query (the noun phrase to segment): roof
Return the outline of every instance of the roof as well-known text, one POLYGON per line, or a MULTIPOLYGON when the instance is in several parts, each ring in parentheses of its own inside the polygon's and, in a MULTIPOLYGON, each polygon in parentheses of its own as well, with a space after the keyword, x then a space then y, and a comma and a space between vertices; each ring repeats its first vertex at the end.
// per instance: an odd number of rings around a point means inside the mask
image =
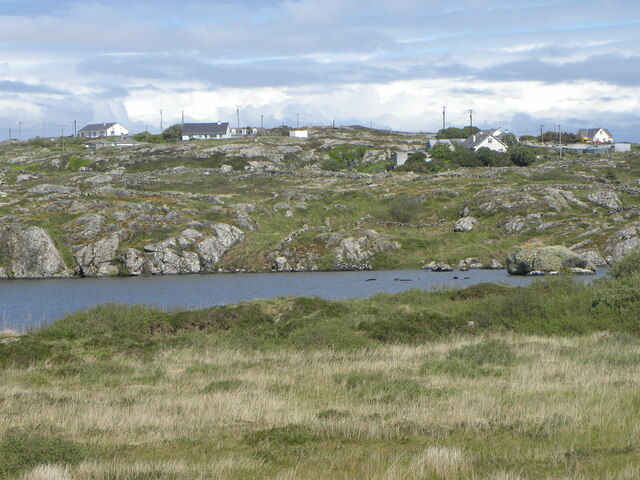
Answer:
POLYGON ((593 138, 600 130, 602 130, 609 136, 613 138, 612 134, 610 133, 608 129, 600 128, 591 128, 587 129, 579 129, 577 133, 578 136, 589 138, 593 138))
POLYGON ((217 122, 215 123, 185 123, 181 134, 187 136, 194 135, 226 135, 229 128, 229 122, 217 122))
POLYGON ((89 124, 82 128, 79 132, 88 131, 98 131, 105 130, 112 127, 114 124, 115 126, 117 122, 112 122, 108 123, 105 123, 89 124))
POLYGON ((480 131, 475 134, 470 136, 464 141, 463 146, 470 149, 477 147, 480 144, 487 138, 490 136, 492 136, 493 130, 489 131, 480 131))

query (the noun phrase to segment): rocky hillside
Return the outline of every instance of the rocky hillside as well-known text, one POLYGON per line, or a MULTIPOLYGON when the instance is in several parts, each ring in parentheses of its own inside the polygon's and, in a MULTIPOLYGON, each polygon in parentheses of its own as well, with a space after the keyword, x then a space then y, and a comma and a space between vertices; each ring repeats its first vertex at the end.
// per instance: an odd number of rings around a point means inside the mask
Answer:
POLYGON ((542 157, 531 167, 469 168, 431 174, 387 171, 392 152, 420 149, 427 136, 352 128, 313 129, 310 140, 284 138, 274 133, 259 138, 137 146, 130 148, 87 149, 80 143, 43 140, 0 143, 0 276, 17 278, 194 273, 245 271, 394 268, 414 268, 449 264, 455 267, 501 267, 514 246, 534 242, 544 245, 564 245, 594 265, 604 265, 640 246, 640 154, 558 158, 542 157), (342 161, 349 167, 333 172, 342 161))

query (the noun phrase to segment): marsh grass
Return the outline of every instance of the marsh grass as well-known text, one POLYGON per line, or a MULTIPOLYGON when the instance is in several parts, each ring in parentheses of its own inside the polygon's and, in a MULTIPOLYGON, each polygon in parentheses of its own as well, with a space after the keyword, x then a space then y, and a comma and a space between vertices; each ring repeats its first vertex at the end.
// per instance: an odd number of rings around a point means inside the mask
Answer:
POLYGON ((559 278, 526 287, 476 286, 464 290, 416 291, 336 302, 312 298, 280 298, 187 312, 162 312, 140 307, 104 306, 70 315, 46 328, 0 346, 0 459, 8 458, 0 479, 163 479, 224 478, 523 479, 633 478, 640 468, 637 436, 640 431, 640 402, 637 392, 640 345, 635 304, 625 296, 606 302, 594 301, 635 281, 633 274, 587 286, 559 278))

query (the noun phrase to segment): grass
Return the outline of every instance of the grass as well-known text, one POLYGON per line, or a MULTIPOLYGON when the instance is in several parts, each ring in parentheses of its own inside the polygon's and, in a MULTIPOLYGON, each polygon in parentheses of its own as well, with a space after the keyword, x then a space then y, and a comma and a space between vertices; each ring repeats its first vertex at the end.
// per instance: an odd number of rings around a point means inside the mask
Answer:
POLYGON ((19 479, 113 478, 118 479, 267 478, 534 479, 635 478, 640 471, 637 436, 640 426, 640 403, 637 392, 637 369, 640 361, 638 256, 632 256, 614 270, 615 276, 588 286, 557 277, 526 287, 478 285, 463 290, 413 291, 358 300, 328 301, 315 298, 276 298, 190 312, 162 312, 139 307, 103 306, 68 316, 46 328, 20 337, 20 341, 0 344, 0 478, 19 479))

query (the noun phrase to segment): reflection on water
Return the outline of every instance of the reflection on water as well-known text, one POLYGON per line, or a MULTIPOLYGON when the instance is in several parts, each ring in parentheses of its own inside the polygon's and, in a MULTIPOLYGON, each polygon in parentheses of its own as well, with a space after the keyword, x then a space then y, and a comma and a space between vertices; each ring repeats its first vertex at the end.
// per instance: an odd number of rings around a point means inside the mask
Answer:
MULTIPOLYGON (((415 288, 426 290, 439 287, 462 287, 485 282, 521 285, 540 280, 540 277, 509 276, 504 270, 475 270, 464 272, 437 273, 418 270, 391 270, 393 271, 230 274, 79 279, 25 280, 0 280, 0 330, 11 329, 22 331, 26 328, 51 322, 68 313, 96 305, 109 303, 140 304, 163 309, 196 309, 260 298, 271 298, 281 296, 316 296, 327 299, 335 299, 368 297, 382 292, 393 293, 415 288)), ((591 281, 594 277, 576 277, 583 281, 591 281)))

